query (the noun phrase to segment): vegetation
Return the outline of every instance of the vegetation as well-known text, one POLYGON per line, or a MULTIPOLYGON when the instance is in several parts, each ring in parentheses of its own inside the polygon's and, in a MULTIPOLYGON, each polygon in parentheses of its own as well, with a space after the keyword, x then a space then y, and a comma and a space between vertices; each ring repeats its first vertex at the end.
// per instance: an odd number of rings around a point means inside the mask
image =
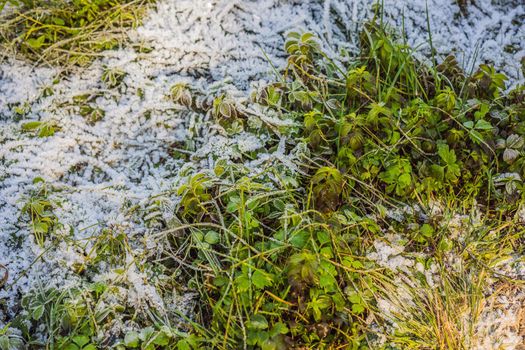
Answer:
MULTIPOLYGON (((203 336, 205 348, 256 348, 267 349, 312 348, 467 349, 472 341, 474 323, 488 277, 500 256, 520 251, 521 232, 514 216, 522 202, 524 93, 522 87, 503 95, 505 77, 484 64, 470 77, 460 70, 452 56, 436 68, 415 60, 411 50, 378 25, 369 24, 361 36, 362 52, 345 68, 328 59, 311 33, 291 33, 286 44, 289 64, 281 81, 266 87, 255 96, 256 102, 286 119, 292 119, 296 126, 279 131, 292 139, 290 146, 307 143, 300 166, 302 176, 294 174, 281 165, 270 165, 257 176, 248 176, 248 170, 218 163, 213 174, 196 174, 178 191, 181 198, 178 213, 186 234, 174 234, 180 227, 165 231, 167 238, 188 261, 193 260, 191 268, 182 268, 208 306, 201 309, 198 320, 209 332, 195 331, 203 336), (388 238, 388 231, 401 235, 405 250, 414 254, 424 270, 435 266, 438 284, 433 285, 420 273, 411 274, 377 265, 368 254, 377 241, 388 238), (484 219, 454 236, 444 222, 450 222, 455 213, 467 213, 482 209, 484 219), (384 345, 377 345, 378 332, 371 329, 370 319, 378 328, 395 322, 399 326, 384 345), (464 260, 466 270, 449 270, 447 257, 458 255, 464 260), (392 220, 387 214, 400 208, 411 208, 399 220, 392 220), (387 301, 398 310, 390 316, 377 305, 387 301), (446 211, 436 215, 431 214, 436 202, 446 211), (399 274, 411 282, 399 282, 399 274), (403 291, 410 301, 400 299, 403 291), (465 327, 465 316, 472 323, 465 327)), ((213 104, 226 131, 235 132, 231 125, 245 125, 250 116, 221 98, 213 104)), ((260 133, 266 126, 256 125, 260 133)))
POLYGON ((53 209, 54 203, 48 199, 48 189, 42 178, 35 178, 33 184, 40 185, 27 199, 22 208, 22 216, 29 218, 29 224, 35 237, 35 241, 41 246, 43 246, 47 236, 53 232, 58 225, 58 221, 56 217, 53 213, 53 209))
POLYGON ((126 32, 128 28, 136 26, 144 14, 147 6, 153 2, 149 0, 82 0, 60 1, 30 0, 0 0, 0 13, 7 3, 14 7, 14 11, 10 12, 3 16, 0 26, 0 46, 5 55, 23 57, 39 63, 58 65, 66 69, 74 65, 86 65, 103 50, 116 48, 126 40, 126 32))
MULTIPOLYGON (((219 92, 210 103, 203 103, 198 92, 183 84, 174 85, 169 97, 182 108, 199 113, 208 113, 225 134, 236 135, 244 131, 267 134, 266 151, 294 155, 289 163, 275 157, 256 169, 218 159, 213 170, 182 173, 186 181, 165 196, 176 196, 178 204, 169 223, 156 215, 163 199, 153 197, 145 210, 133 212, 156 228, 155 240, 166 249, 154 259, 135 256, 122 232, 108 228, 92 239, 92 250, 82 266, 75 266, 79 275, 104 263, 115 266, 122 277, 126 268, 141 266, 140 272, 151 277, 160 295, 184 285, 200 294, 194 318, 166 314, 147 303, 141 311, 118 294, 119 284, 98 283, 65 291, 44 288, 27 295, 22 305, 25 312, 11 326, 22 331, 20 336, 0 332, 0 349, 16 348, 23 340, 31 346, 64 349, 95 349, 113 346, 119 349, 390 349, 469 349, 475 340, 474 327, 490 282, 512 286, 516 282, 496 270, 501 258, 522 253, 523 231, 519 223, 524 196, 525 90, 522 86, 505 93, 505 77, 486 64, 469 76, 451 56, 436 66, 417 60, 411 49, 387 29, 373 21, 361 32, 361 52, 343 65, 330 59, 312 33, 290 33, 285 46, 289 62, 279 80, 255 92, 245 106, 219 92), (117 321, 133 325, 134 330, 111 334, 117 321), (279 122, 256 113, 249 105, 277 118, 279 122), (381 246, 398 251, 383 258, 381 246), (33 335, 35 330, 46 335, 46 344, 33 335), (389 265, 388 256, 397 256, 397 265, 389 265), (461 267, 453 267, 452 258, 461 261, 461 267)), ((28 218, 37 242, 42 246, 58 223, 44 185, 26 203, 21 212, 28 218)), ((57 48, 48 35, 56 35, 67 41, 68 35, 58 30, 67 24, 31 28, 26 20, 17 23, 33 38, 26 49, 45 56, 57 48)), ((108 88, 119 88, 124 73, 107 70, 102 77, 108 88)), ((96 108, 83 98, 89 120, 97 122, 96 108)), ((41 124, 24 127, 46 137, 41 124)), ((243 154, 244 159, 255 159, 256 151, 243 154)), ((66 46, 70 53, 78 48, 66 46)))

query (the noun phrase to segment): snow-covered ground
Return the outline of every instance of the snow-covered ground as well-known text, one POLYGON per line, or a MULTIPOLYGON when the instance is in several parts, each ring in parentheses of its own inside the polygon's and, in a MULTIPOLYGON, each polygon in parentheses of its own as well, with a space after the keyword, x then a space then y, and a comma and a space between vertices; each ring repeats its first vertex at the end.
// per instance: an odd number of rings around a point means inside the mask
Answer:
MULTIPOLYGON (((82 260, 89 248, 88 238, 105 227, 115 227, 126 232, 137 249, 141 249, 141 239, 148 231, 144 222, 131 217, 128 209, 134 205, 147 203, 149 197, 171 188, 177 183, 179 171, 185 167, 208 167, 208 152, 235 157, 235 152, 228 152, 228 145, 239 140, 214 139, 213 148, 208 144, 214 130, 205 116, 179 110, 169 98, 169 90, 175 83, 183 81, 204 91, 223 89, 240 100, 246 99, 250 86, 272 78, 272 66, 284 67, 283 41, 287 31, 301 29, 313 31, 319 35, 328 51, 335 55, 341 50, 356 51, 357 33, 362 22, 371 16, 371 1, 347 0, 225 0, 205 1, 183 0, 160 0, 141 27, 129 35, 133 43, 146 45, 153 49, 150 53, 140 53, 129 47, 107 53, 88 68, 72 74, 54 85, 56 70, 11 60, 0 63, 0 263, 9 270, 9 281, 0 290, 0 299, 7 303, 6 315, 0 307, 0 325, 17 312, 16 305, 22 295, 37 285, 62 285, 75 282, 74 262, 82 260), (73 232, 72 236, 60 244, 43 249, 34 243, 30 229, 20 217, 23 200, 34 186, 31 181, 39 176, 58 190, 51 195, 61 205, 56 211, 59 221, 73 232), (91 103, 106 112, 103 119, 91 125, 80 114, 72 98, 84 94, 96 96, 91 103), (21 125, 30 120, 55 121, 60 128, 53 137, 39 138, 21 132, 21 125), (169 152, 172 145, 193 143, 202 149, 190 165, 172 159, 169 152), (121 87, 109 89, 101 80, 104 69, 117 69, 127 73, 121 87), (13 106, 28 108, 22 119, 14 113, 13 106), (41 95, 45 87, 52 87, 54 93, 46 98, 41 95)), ((523 80, 520 61, 525 55, 525 6, 516 1, 476 0, 465 17, 460 15, 458 6, 451 0, 412 1, 386 0, 386 19, 399 28, 404 27, 410 44, 428 54, 427 7, 433 45, 441 57, 453 51, 467 68, 474 62, 492 61, 511 78, 513 84, 523 80)), ((252 148, 265 143, 257 135, 240 135, 240 140, 252 148)), ((140 288, 130 278, 130 288, 140 288)))

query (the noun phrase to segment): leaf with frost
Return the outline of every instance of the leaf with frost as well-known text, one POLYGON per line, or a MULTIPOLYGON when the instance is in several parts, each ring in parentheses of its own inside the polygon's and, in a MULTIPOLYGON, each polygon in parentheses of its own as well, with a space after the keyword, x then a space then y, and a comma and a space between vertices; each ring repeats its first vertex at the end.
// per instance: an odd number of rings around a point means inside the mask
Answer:
POLYGON ((32 314, 32 318, 36 321, 37 321, 42 317, 45 310, 45 306, 44 305, 40 305, 33 309, 32 314))
POLYGON ((215 244, 219 242, 220 240, 220 234, 215 231, 208 231, 204 237, 204 241, 209 244, 215 244))
POLYGON ((506 148, 504 152, 503 157, 504 161, 508 163, 512 163, 519 155, 519 151, 510 148, 506 148))
POLYGON ((37 129, 44 123, 40 121, 32 121, 30 122, 29 122, 22 124, 22 130, 27 131, 29 131, 37 129))
POLYGON ((494 184, 497 186, 505 186, 505 189, 508 194, 512 194, 516 189, 518 184, 522 182, 521 176, 517 173, 504 173, 498 175, 494 177, 494 184))
POLYGON ((252 329, 256 329, 260 330, 268 328, 268 322, 264 316, 260 314, 259 314, 252 316, 250 320, 247 323, 247 327, 252 329))
POLYGON ((124 345, 127 347, 132 348, 136 348, 138 347, 140 342, 139 333, 135 331, 131 331, 125 335, 124 341, 124 345))
POLYGON ((506 145, 508 148, 517 149, 522 148, 524 145, 524 141, 523 137, 520 136, 515 134, 513 134, 509 136, 506 141, 506 145))

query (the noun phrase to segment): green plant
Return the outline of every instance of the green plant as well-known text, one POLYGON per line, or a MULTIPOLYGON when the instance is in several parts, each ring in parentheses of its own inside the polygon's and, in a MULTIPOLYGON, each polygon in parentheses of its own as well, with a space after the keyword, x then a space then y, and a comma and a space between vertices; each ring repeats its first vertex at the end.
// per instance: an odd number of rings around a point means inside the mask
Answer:
POLYGON ((484 64, 480 64, 478 71, 473 74, 470 78, 468 84, 469 93, 473 96, 478 96, 482 98, 488 99, 495 98, 499 97, 501 92, 505 87, 505 83, 507 78, 504 74, 496 72, 495 67, 484 64))
POLYGON ((41 246, 43 246, 46 239, 57 227, 59 225, 57 217, 53 214, 53 208, 55 204, 49 200, 48 195, 49 190, 47 185, 42 178, 34 178, 33 183, 39 187, 26 199, 21 211, 21 215, 28 215, 30 227, 35 237, 35 241, 41 246))
POLYGON ((132 349, 151 350, 158 349, 175 348, 185 350, 185 349, 190 350, 194 348, 195 342, 196 340, 174 329, 172 329, 166 326, 163 326, 157 329, 153 327, 146 327, 139 331, 141 332, 135 331, 127 332, 122 343, 116 346, 117 349, 132 349))
POLYGON ((409 161, 405 159, 396 159, 387 163, 385 171, 379 175, 379 179, 383 181, 387 185, 385 190, 389 193, 394 193, 399 196, 403 196, 407 194, 410 190, 412 185, 412 169, 409 161))
POLYGON ((88 104, 85 104, 80 106, 80 110, 79 111, 80 115, 84 117, 86 120, 88 124, 93 125, 97 122, 103 119, 105 115, 105 111, 99 108, 95 107, 92 106, 88 104))
POLYGON ((456 183, 461 175, 460 166, 457 162, 457 158, 454 150, 450 150, 449 146, 446 144, 438 144, 438 154, 443 165, 439 165, 433 164, 430 168, 432 174, 437 180, 441 182, 446 181, 450 183, 456 183))
POLYGON ((176 103, 179 103, 184 106, 191 107, 193 103, 193 100, 192 95, 190 89, 187 84, 183 83, 178 83, 173 86, 170 91, 172 100, 176 103))
POLYGON ((342 175, 337 168, 323 167, 317 170, 311 181, 312 191, 316 208, 321 211, 325 211, 329 210, 334 211, 339 207, 344 184, 342 175))
MULTIPOLYGON (((183 226, 171 242, 191 266, 181 268, 198 291, 205 305, 197 319, 209 332, 196 327, 194 331, 210 349, 246 348, 281 349, 292 347, 366 349, 371 332, 364 320, 372 315, 386 323, 399 322, 391 343, 406 348, 463 348, 473 328, 464 328, 459 308, 478 308, 485 279, 474 280, 469 277, 487 271, 465 256, 470 274, 446 271, 443 254, 464 249, 438 223, 438 218, 406 214, 398 218, 392 213, 417 204, 428 210, 425 204, 436 199, 468 209, 482 202, 487 208, 486 217, 511 217, 517 203, 499 191, 503 177, 492 178, 491 172, 515 169, 521 161, 522 131, 518 119, 499 122, 493 118, 493 112, 519 109, 517 102, 501 101, 504 78, 485 66, 469 78, 449 59, 444 66, 430 67, 414 58, 410 49, 397 41, 384 28, 371 24, 366 27, 362 37, 362 53, 343 68, 334 64, 320 49, 316 39, 308 34, 292 33, 285 46, 290 59, 282 81, 262 89, 255 101, 298 122, 286 134, 299 136, 291 144, 305 143, 308 148, 307 156, 299 162, 303 172, 289 176, 293 181, 273 181, 266 173, 280 173, 270 165, 263 173, 247 178, 241 168, 218 165, 215 174, 198 173, 179 189, 180 202, 176 215, 183 226), (420 271, 402 272, 410 283, 405 286, 415 302, 406 307, 408 319, 378 313, 378 305, 387 297, 396 302, 404 292, 397 289, 395 278, 401 272, 379 267, 367 257, 377 238, 392 230, 405 237, 407 254, 424 256, 419 263, 425 271, 436 265, 443 276, 437 291, 432 289, 420 271), (486 84, 490 91, 463 93, 463 84, 486 84), (498 163, 496 149, 500 149, 505 163, 498 163), (388 214, 397 220, 384 220, 388 214), (447 325, 441 330, 436 324, 447 325)), ((212 112, 219 123, 240 119, 243 108, 222 96, 215 100, 212 112)), ((487 264, 492 264, 495 246, 479 246, 474 229, 463 237, 484 252, 487 264)), ((187 86, 179 85, 172 92, 175 100, 186 105, 191 104, 187 86)), ((268 129, 271 147, 279 141, 273 129, 268 129)), ((504 233, 498 239, 507 250, 513 243, 503 241, 504 233)), ((518 192, 521 185, 513 176, 512 188, 518 192)))
POLYGON ((77 273, 82 273, 90 265, 96 265, 100 263, 108 264, 112 266, 120 266, 124 260, 125 262, 126 254, 131 251, 126 234, 123 232, 119 232, 109 228, 105 228, 97 235, 92 243, 90 248, 86 255, 86 259, 85 264, 79 265, 75 265, 74 267, 77 273))
POLYGON ((90 285, 86 290, 75 288, 67 290, 47 289, 36 290, 24 297, 21 304, 28 312, 27 316, 21 316, 15 321, 22 330, 24 335, 28 340, 28 344, 35 347, 46 346, 69 350, 78 349, 96 349, 90 338, 95 334, 95 322, 102 322, 110 313, 111 309, 103 308, 96 310, 92 301, 98 299, 104 292, 106 287, 101 284, 90 285), (34 339, 30 336, 37 325, 44 327, 47 338, 43 341, 34 339))
POLYGON ((12 329, 11 329, 9 324, 0 329, 0 350, 15 350, 23 348, 24 344, 22 337, 18 334, 12 329))
POLYGON ((109 88, 114 88, 119 86, 127 75, 125 72, 120 69, 116 68, 111 68, 105 67, 102 74, 101 78, 103 83, 109 88))
POLYGON ((53 136, 58 127, 56 123, 52 121, 33 121, 22 124, 22 130, 28 132, 33 132, 39 137, 46 137, 53 136))
POLYGON ((207 213, 206 204, 212 197, 208 190, 212 184, 209 178, 207 178, 205 174, 199 173, 189 178, 187 184, 181 186, 178 190, 178 195, 181 196, 180 206, 182 209, 183 216, 192 215, 192 216, 207 213))
MULTIPOLYGON (((59 64, 66 68, 72 65, 84 65, 89 63, 100 51, 114 48, 124 41, 126 29, 135 26, 143 16, 150 0, 74 0, 66 2, 60 1, 47 1, 33 0, 15 1, 7 0, 16 6, 15 11, 3 18, 0 27, 0 44, 5 52, 13 53, 38 62, 54 63, 59 64)), ((0 4, 0 11, 5 4, 6 0, 2 0, 0 4)))

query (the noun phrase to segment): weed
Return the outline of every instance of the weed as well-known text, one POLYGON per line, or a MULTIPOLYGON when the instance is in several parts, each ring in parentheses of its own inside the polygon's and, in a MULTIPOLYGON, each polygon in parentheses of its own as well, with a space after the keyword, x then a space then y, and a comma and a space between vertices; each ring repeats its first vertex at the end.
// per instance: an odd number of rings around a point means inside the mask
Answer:
POLYGON ((120 85, 127 74, 123 71, 117 68, 111 68, 105 67, 102 74, 101 78, 104 84, 109 88, 114 88, 120 85))
POLYGON ((35 237, 35 241, 41 246, 43 246, 46 239, 57 227, 59 225, 57 217, 53 214, 53 208, 55 204, 48 198, 48 187, 42 178, 34 178, 33 183, 39 187, 25 200, 25 201, 21 211, 22 215, 26 215, 29 219, 29 223, 32 231, 35 237))

